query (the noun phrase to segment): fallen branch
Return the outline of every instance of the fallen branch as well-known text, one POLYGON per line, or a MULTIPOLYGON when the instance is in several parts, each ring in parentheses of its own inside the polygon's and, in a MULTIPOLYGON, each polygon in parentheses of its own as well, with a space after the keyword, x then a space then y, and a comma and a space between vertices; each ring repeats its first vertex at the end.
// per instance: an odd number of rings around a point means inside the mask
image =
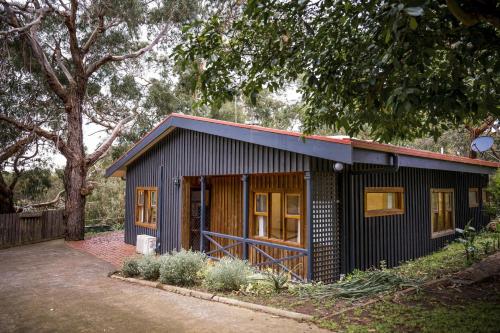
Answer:
POLYGON ((22 207, 21 208, 22 210, 30 208, 37 208, 46 207, 54 205, 58 203, 61 197, 61 196, 65 191, 66 190, 61 190, 56 196, 55 198, 49 201, 45 202, 32 204, 22 207))

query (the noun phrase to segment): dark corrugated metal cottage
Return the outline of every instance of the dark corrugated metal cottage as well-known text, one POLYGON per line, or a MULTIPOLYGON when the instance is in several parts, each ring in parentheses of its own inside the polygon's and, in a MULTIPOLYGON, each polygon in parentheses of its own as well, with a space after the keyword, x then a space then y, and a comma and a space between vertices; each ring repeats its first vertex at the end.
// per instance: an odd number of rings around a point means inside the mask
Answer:
POLYGON ((319 136, 303 137, 298 133, 177 114, 173 114, 148 134, 107 170, 107 175, 126 178, 125 242, 134 245, 138 234, 157 236, 158 250, 163 253, 180 248, 202 250, 212 257, 233 256, 243 258, 260 267, 270 266, 288 271, 296 278, 329 282, 356 268, 365 269, 385 261, 388 266, 394 266, 403 261, 422 256, 440 248, 453 239, 455 227, 463 227, 471 218, 476 228, 486 224, 487 218, 482 211, 489 174, 499 167, 498 163, 440 154, 358 140, 319 136))

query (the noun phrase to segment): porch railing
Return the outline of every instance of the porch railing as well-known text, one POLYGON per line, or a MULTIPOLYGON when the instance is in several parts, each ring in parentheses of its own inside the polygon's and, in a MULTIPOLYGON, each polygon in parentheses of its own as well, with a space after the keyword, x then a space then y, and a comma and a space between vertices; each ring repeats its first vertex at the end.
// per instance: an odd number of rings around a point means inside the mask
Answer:
POLYGON ((290 268, 283 264, 286 261, 308 256, 308 250, 301 248, 289 246, 242 237, 203 230, 201 238, 203 237, 216 247, 214 249, 206 252, 206 255, 213 260, 217 260, 221 259, 214 254, 221 253, 228 257, 236 259, 238 257, 229 251, 227 251, 240 245, 246 248, 253 249, 268 260, 253 264, 257 267, 275 265, 284 271, 288 273, 294 278, 300 281, 305 282, 304 278, 297 274, 290 268), (259 247, 260 246, 264 246, 292 252, 296 252, 296 254, 284 256, 279 258, 274 257, 259 247), (227 245, 223 245, 218 242, 214 238, 228 239, 234 241, 233 243, 227 245))

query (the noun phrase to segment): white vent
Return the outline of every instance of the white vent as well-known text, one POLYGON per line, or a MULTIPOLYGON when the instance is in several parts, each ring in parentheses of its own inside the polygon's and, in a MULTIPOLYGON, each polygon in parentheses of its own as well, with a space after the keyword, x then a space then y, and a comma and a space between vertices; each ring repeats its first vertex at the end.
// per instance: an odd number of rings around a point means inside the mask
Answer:
POLYGON ((141 235, 137 235, 136 246, 136 252, 145 255, 151 255, 155 254, 156 241, 156 237, 151 236, 143 234, 141 235))

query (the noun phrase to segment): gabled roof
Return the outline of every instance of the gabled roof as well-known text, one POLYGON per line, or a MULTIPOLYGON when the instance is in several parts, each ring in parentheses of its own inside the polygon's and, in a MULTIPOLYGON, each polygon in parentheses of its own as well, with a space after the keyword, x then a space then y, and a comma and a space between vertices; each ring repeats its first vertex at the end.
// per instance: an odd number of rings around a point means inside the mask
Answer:
POLYGON ((124 176, 126 167, 176 128, 181 128, 228 138, 330 160, 347 164, 364 163, 387 165, 391 163, 388 154, 396 154, 400 156, 400 165, 405 166, 456 171, 483 173, 490 173, 492 169, 500 167, 500 163, 449 155, 373 142, 347 138, 338 138, 318 135, 304 136, 300 133, 257 126, 173 113, 146 135, 107 169, 106 176, 124 176))

